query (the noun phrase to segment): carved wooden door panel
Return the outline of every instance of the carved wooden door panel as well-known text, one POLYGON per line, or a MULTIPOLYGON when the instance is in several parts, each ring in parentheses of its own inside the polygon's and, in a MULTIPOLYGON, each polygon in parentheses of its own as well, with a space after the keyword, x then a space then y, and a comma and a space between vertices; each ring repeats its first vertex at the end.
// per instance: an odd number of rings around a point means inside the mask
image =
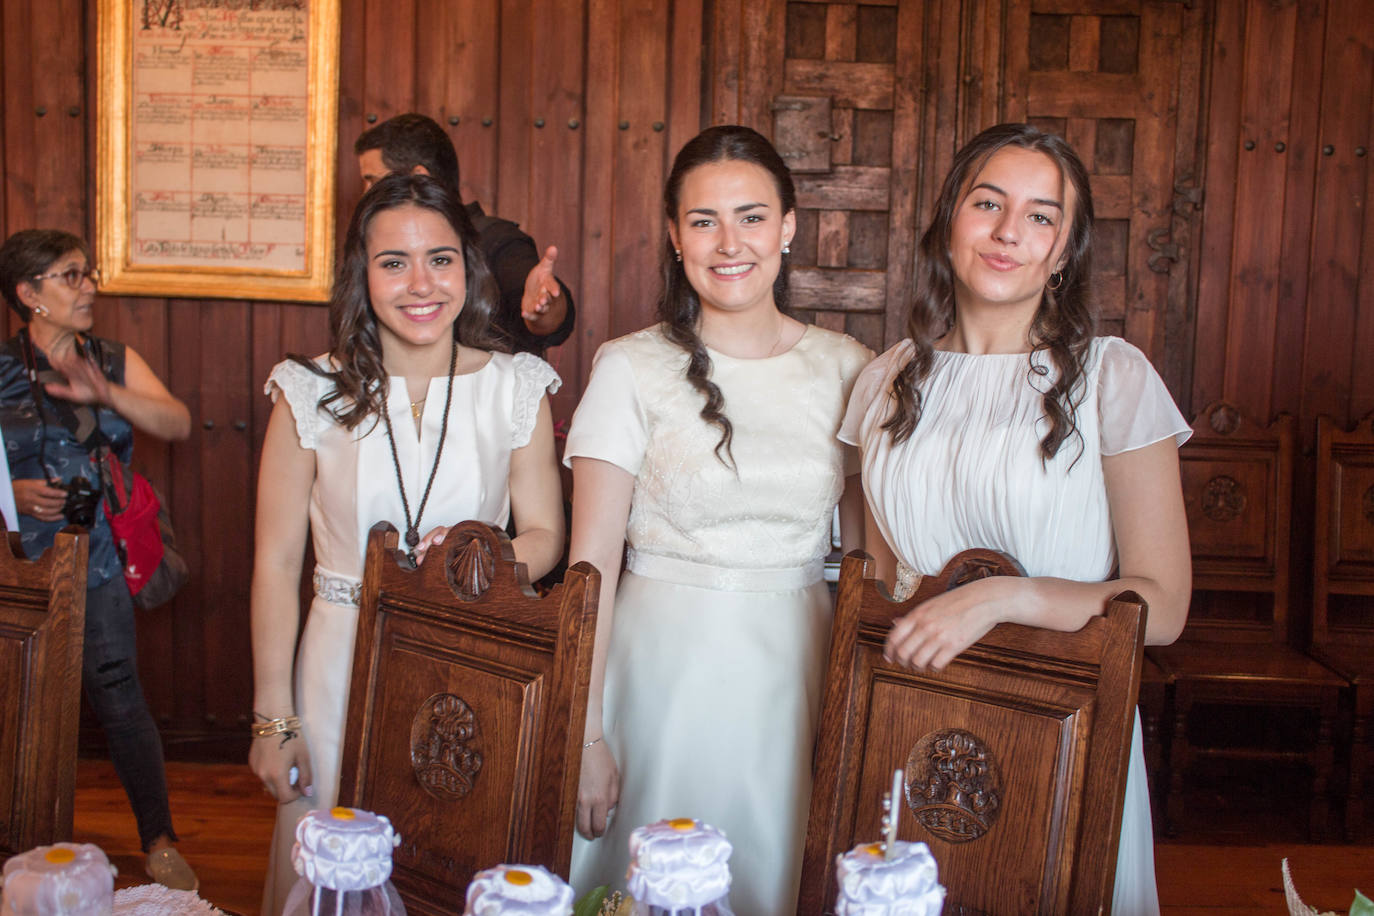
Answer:
POLYGON ((909 282, 915 185, 916 120, 909 89, 919 56, 918 33, 896 2, 876 4, 787 2, 781 94, 772 97, 773 137, 795 174, 798 191, 798 233, 792 245, 791 304, 800 319, 849 333, 878 352, 898 336, 909 282))
POLYGON ((804 320, 847 331, 878 351, 903 336, 916 243, 955 150, 978 131, 998 121, 1026 120, 1062 135, 1076 147, 1092 175, 1098 220, 1095 275, 1104 333, 1123 335, 1151 356, 1176 394, 1190 388, 1192 339, 1189 264, 1193 219, 1202 199, 1195 178, 1200 76, 1205 52, 1206 6, 1173 0, 875 0, 865 3, 764 0, 757 23, 785 22, 780 53, 765 29, 723 36, 738 43, 738 72, 712 73, 717 100, 734 86, 741 97, 737 110, 715 105, 713 120, 739 119, 770 133, 796 174, 799 195, 798 234, 793 246, 792 305, 804 320), (782 70, 771 79, 750 70, 782 70))
POLYGON ((1150 356, 1178 398, 1191 388, 1192 322, 1187 304, 1190 296, 1189 257, 1195 216, 1203 198, 1195 162, 1205 5, 1166 0, 1093 4, 1087 0, 1009 0, 1004 11, 1006 45, 1000 90, 1007 120, 1025 120, 1064 136, 1077 150, 1091 174, 1096 212, 1094 284, 1103 320, 1101 332, 1124 336, 1150 356))

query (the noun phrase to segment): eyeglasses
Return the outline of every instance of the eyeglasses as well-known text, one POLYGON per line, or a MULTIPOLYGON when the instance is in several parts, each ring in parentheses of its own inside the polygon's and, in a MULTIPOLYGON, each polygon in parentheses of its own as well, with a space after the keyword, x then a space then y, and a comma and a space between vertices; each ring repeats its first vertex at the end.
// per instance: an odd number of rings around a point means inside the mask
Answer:
POLYGON ((101 277, 100 269, 90 265, 83 267, 72 266, 60 271, 31 276, 31 280, 40 280, 59 278, 71 289, 78 289, 84 280, 89 277, 94 283, 98 284, 101 277))

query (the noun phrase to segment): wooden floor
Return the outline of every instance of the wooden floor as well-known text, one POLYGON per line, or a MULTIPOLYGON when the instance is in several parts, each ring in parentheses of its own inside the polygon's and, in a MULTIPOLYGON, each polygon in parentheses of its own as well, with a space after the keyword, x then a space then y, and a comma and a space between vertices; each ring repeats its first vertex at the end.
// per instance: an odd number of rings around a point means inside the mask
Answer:
MULTIPOLYGON (((1306 902, 1320 911, 1347 912, 1356 886, 1374 897, 1374 847, 1342 845, 1321 846, 1304 844, 1202 845, 1185 841, 1157 844, 1156 861, 1162 909, 1167 916, 1239 916, 1243 914, 1286 914, 1281 884, 1280 860, 1288 856, 1297 887, 1306 902)), ((201 896, 221 907, 246 916, 259 913, 261 885, 275 807, 246 766, 168 763, 174 819, 181 838, 181 851, 201 876, 201 896)), ((139 849, 134 821, 111 765, 103 760, 82 760, 78 768, 75 840, 100 845, 119 869, 117 888, 143 882, 143 859, 139 849)))

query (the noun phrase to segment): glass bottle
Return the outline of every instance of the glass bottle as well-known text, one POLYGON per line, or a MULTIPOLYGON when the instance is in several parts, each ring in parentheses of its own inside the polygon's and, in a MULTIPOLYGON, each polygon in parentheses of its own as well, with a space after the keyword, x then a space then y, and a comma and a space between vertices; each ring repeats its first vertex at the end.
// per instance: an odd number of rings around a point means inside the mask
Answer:
POLYGON ((636 828, 630 837, 631 862, 627 876, 627 889, 634 901, 633 916, 734 916, 728 899, 731 877, 728 862, 733 848, 721 830, 690 818, 675 818, 636 828))
POLYGON ((834 911, 837 916, 940 916, 946 890, 938 883, 937 865, 926 843, 893 840, 889 856, 887 845, 880 843, 860 844, 850 851, 836 857, 836 877, 839 890, 834 911))
POLYGON ((300 877, 288 896, 283 912, 284 916, 405 916, 405 909, 400 897, 389 879, 392 868, 392 852, 400 840, 386 817, 358 809, 336 807, 310 811, 297 824, 292 858, 294 867, 300 877))
POLYGON ((574 890, 559 877, 540 866, 512 865, 499 865, 476 874, 467 890, 465 916, 569 916, 573 913, 574 890))
POLYGON ((3 889, 0 893, 0 912, 7 916, 109 916, 113 906, 113 877, 116 871, 100 848, 91 844, 64 843, 36 848, 6 860, 3 869, 3 889))

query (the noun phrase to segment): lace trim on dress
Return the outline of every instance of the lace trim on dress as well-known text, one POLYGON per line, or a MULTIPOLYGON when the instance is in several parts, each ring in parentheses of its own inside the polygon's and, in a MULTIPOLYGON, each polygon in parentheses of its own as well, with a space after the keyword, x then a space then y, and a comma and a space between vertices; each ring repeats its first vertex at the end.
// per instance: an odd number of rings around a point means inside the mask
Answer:
POLYGON ((264 386, 264 391, 275 403, 277 391, 285 396, 294 416, 298 437, 302 447, 312 449, 316 448, 320 426, 320 418, 318 408, 321 378, 296 362, 287 360, 276 365, 264 386))
POLYGON ((514 381, 515 380, 511 448, 519 448, 529 443, 537 420, 540 400, 545 393, 554 394, 561 386, 561 380, 556 371, 546 362, 533 354, 521 352, 513 355, 514 381))
POLYGON ((905 563, 899 560, 897 566, 896 582, 892 598, 896 601, 903 601, 911 597, 915 592, 922 578, 921 574, 905 563))
POLYGON ((312 578, 314 593, 328 603, 346 607, 359 607, 362 583, 358 579, 333 574, 316 565, 312 578))

